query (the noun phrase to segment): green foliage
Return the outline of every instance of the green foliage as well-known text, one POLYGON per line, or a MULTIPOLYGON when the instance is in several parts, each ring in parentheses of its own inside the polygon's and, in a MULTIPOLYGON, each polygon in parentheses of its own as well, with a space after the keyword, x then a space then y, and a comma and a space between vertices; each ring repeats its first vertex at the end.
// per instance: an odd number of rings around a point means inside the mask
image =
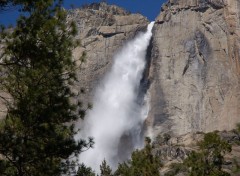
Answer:
POLYGON ((109 165, 108 166, 105 159, 100 166, 100 168, 101 174, 99 175, 104 176, 113 176, 112 173, 112 171, 109 165))
POLYGON ((179 173, 186 173, 188 168, 184 165, 181 163, 173 163, 173 165, 172 163, 170 167, 171 169, 163 176, 175 176, 179 173))
POLYGON ((237 158, 234 158, 233 161, 234 166, 233 169, 233 173, 236 174, 240 174, 240 166, 237 160, 237 158))
POLYGON ((14 175, 25 176, 29 175, 40 176, 59 175, 66 173, 74 172, 75 165, 74 161, 68 161, 69 157, 78 155, 83 149, 91 147, 93 143, 91 139, 88 141, 81 140, 77 142, 74 139, 75 132, 73 122, 85 114, 77 114, 76 111, 82 112, 83 110, 70 102, 70 98, 75 97, 70 88, 72 83, 76 81, 75 70, 75 64, 72 60, 72 50, 77 46, 73 39, 76 32, 76 27, 73 23, 69 26, 66 25, 66 12, 60 8, 62 0, 38 0, 32 1, 20 0, 14 2, 20 4, 22 8, 29 15, 20 17, 14 30, 3 37, 5 48, 1 59, 0 70, 2 74, 0 81, 0 89, 5 92, 11 97, 10 101, 2 97, 6 104, 8 111, 5 119, 1 120, 0 125, 0 153, 1 157, 0 164, 0 175, 14 175))
MULTIPOLYGON (((38 8, 39 9, 41 8, 43 11, 46 7, 47 8, 53 4, 54 0, 44 0, 46 1, 40 0, 0 0, 0 10, 8 10, 8 8, 12 6, 16 6, 20 7, 19 11, 24 11, 26 12, 33 11, 38 8)), ((62 3, 62 0, 57 1, 62 3)))
POLYGON ((150 138, 146 138, 146 145, 144 149, 142 150, 137 150, 132 153, 131 160, 122 164, 120 164, 116 172, 115 171, 115 175, 120 176, 158 176, 159 174, 159 169, 161 165, 160 160, 158 157, 153 155, 152 152, 152 147, 150 138))
POLYGON ((171 139, 171 138, 170 134, 166 133, 164 133, 163 138, 166 144, 170 139, 171 139))
POLYGON ((87 167, 83 164, 81 164, 78 169, 77 176, 95 176, 95 174, 91 168, 89 167, 87 167))
POLYGON ((222 166, 224 163, 224 156, 227 152, 231 152, 231 145, 227 142, 221 139, 217 132, 211 132, 213 133, 208 133, 204 135, 204 139, 198 143, 199 149, 198 151, 192 151, 184 161, 183 163, 175 163, 171 165, 171 169, 170 170, 166 175, 167 176, 173 176, 178 174, 179 173, 185 173, 185 175, 192 176, 230 176, 230 174, 222 170, 222 166))
POLYGON ((222 170, 222 166, 224 162, 224 154, 227 152, 231 152, 231 145, 229 144, 225 141, 221 139, 219 135, 215 132, 211 133, 209 133, 205 134, 203 141, 199 142, 199 148, 200 148, 199 152, 193 151, 192 151, 188 157, 184 162, 184 165, 188 167, 190 171, 188 171, 190 176, 226 176, 231 175, 222 170))
MULTIPOLYGON (((233 170, 232 170, 234 174, 236 174, 240 175, 240 169, 239 158, 235 157, 234 156, 233 163, 233 170)), ((234 133, 237 134, 238 137, 235 141, 234 139, 234 144, 238 145, 239 147, 240 143, 240 124, 239 122, 236 126, 236 129, 233 130, 234 133)))

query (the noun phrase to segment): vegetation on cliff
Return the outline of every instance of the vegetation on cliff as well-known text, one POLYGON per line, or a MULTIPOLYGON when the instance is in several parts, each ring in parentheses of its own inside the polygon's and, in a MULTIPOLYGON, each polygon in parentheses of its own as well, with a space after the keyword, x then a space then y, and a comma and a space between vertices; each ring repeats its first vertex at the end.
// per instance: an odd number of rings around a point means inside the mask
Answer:
POLYGON ((161 166, 160 158, 158 156, 154 156, 152 152, 152 147, 150 138, 146 138, 145 142, 146 142, 145 148, 141 150, 137 150, 133 152, 131 158, 128 162, 124 162, 124 163, 119 165, 117 170, 115 173, 116 176, 137 176, 135 175, 142 176, 160 176, 159 169, 161 166))
MULTIPOLYGON (((130 160, 126 162, 120 164, 115 172, 108 166, 105 159, 100 167, 101 172, 100 175, 103 176, 153 176, 161 175, 168 176, 184 175, 187 176, 229 176, 232 174, 230 172, 225 170, 223 166, 227 163, 226 154, 230 153, 232 149, 232 144, 227 141, 220 136, 217 132, 213 132, 204 134, 203 139, 197 143, 197 149, 191 151, 187 154, 182 162, 172 164, 168 172, 162 173, 160 168, 169 167, 163 164, 161 155, 163 154, 155 152, 155 147, 147 137, 145 148, 141 150, 137 150, 133 152, 130 160)), ((82 166, 78 176, 92 176, 97 175, 89 168, 82 166)), ((168 140, 170 136, 165 134, 161 140, 164 146, 168 140)), ((235 173, 237 173, 239 164, 236 162, 231 166, 235 168, 235 173)))
POLYGON ((227 142, 221 139, 219 135, 215 132, 211 133, 209 133, 205 134, 204 139, 198 143, 199 149, 201 150, 197 151, 192 151, 188 157, 184 162, 183 164, 187 167, 188 167, 188 174, 194 176, 194 175, 199 176, 205 175, 214 176, 230 176, 230 174, 222 170, 222 166, 224 163, 224 156, 226 152, 231 152, 231 145, 227 142))
MULTIPOLYGON (((217 132, 213 132, 205 134, 203 140, 199 141, 197 145, 198 150, 192 150, 183 161, 182 163, 172 163, 171 168, 166 175, 167 176, 174 176, 180 173, 191 176, 230 176, 229 170, 228 173, 223 167, 227 162, 226 158, 226 154, 230 153, 232 150, 232 146, 233 144, 228 141, 227 141, 220 136, 217 132)), ((237 162, 233 163, 232 162, 232 167, 236 167, 235 172, 237 172, 237 168, 238 164, 237 162)))
POLYGON ((27 176, 31 175, 38 176, 42 175, 50 176, 74 173, 77 163, 69 157, 77 155, 84 149, 92 146, 92 140, 88 141, 83 140, 77 141, 74 140, 75 131, 73 121, 83 117, 84 111, 70 101, 75 96, 71 90, 71 85, 76 81, 75 70, 75 63, 72 58, 72 50, 79 44, 73 38, 77 32, 74 23, 67 25, 66 20, 66 12, 61 8, 62 4, 62 0, 50 0, 26 1, 16 1, 26 16, 20 16, 14 29, 9 33, 2 27, 1 36, 4 46, 1 58, 1 67, 0 89, 10 98, 1 97, 7 108, 7 115, 0 123, 0 175, 14 176, 12 175, 27 176))
MULTIPOLYGON (((32 1, 22 0, 0 0, 0 10, 4 9, 10 5, 20 5, 21 10, 27 14, 27 16, 21 16, 18 21, 17 26, 9 33, 3 27, 1 33, 1 42, 5 44, 3 53, 1 53, 0 68, 1 75, 0 82, 0 90, 5 92, 7 96, 0 97, 4 102, 8 109, 6 118, 0 121, 0 175, 13 176, 13 175, 26 176, 31 175, 42 176, 67 174, 68 175, 74 174, 80 176, 95 176, 93 169, 80 164, 77 172, 76 170, 77 162, 70 157, 80 154, 83 149, 89 148, 93 144, 92 140, 86 141, 83 140, 79 141, 74 140, 75 131, 72 122, 84 116, 85 110, 72 103, 70 99, 75 97, 71 90, 71 86, 76 80, 75 71, 75 64, 72 58, 72 51, 79 43, 74 41, 74 37, 77 31, 73 22, 66 26, 66 12, 61 9, 62 0, 36 0, 32 1)), ((231 144, 222 139, 216 132, 206 134, 203 140, 198 143, 198 150, 191 151, 183 162, 175 165, 167 175, 175 175, 181 172, 191 176, 226 176, 231 175, 222 168, 225 162, 225 154, 231 151, 231 144)), ((115 173, 110 167, 104 159, 100 168, 101 171, 100 176, 158 176, 160 167, 162 166, 159 155, 153 154, 153 147, 150 140, 147 138, 145 148, 141 150, 137 150, 133 152, 130 160, 119 165, 115 173)), ((170 139, 170 135, 163 135, 163 141, 166 145, 170 139)), ((239 172, 239 165, 237 161, 233 164, 237 165, 234 171, 239 172)), ((114 11, 114 13, 123 13, 120 11, 114 11)), ((240 126, 239 129, 235 132, 239 134, 240 126)))

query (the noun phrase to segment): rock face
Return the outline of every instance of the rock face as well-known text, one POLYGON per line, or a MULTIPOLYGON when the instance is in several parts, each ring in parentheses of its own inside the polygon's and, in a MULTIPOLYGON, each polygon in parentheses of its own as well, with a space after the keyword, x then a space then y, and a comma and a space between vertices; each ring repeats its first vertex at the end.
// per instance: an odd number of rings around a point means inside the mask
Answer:
POLYGON ((157 18, 153 33, 152 54, 149 77, 152 82, 149 90, 151 97, 151 109, 149 113, 148 124, 152 127, 154 135, 165 132, 170 132, 176 135, 181 135, 190 132, 202 131, 207 132, 215 130, 229 130, 235 128, 236 123, 240 122, 240 63, 240 25, 239 21, 240 9, 240 0, 170 0, 162 6, 161 13, 157 18))
MULTIPOLYGON (((124 9, 114 5, 109 5, 103 2, 101 3, 92 3, 81 8, 68 11, 67 21, 73 21, 77 24, 78 34, 75 39, 80 39, 82 45, 73 51, 73 56, 76 61, 78 70, 76 71, 79 82, 73 86, 73 92, 78 95, 74 101, 82 101, 84 108, 87 108, 88 104, 92 104, 94 90, 110 67, 111 67, 113 56, 126 42, 134 37, 139 31, 145 31, 149 22, 146 17, 139 14, 132 14, 124 9), (82 62, 82 56, 85 56, 85 62, 82 62)), ((4 118, 7 111, 3 101, 0 98, 0 118, 4 118)), ((0 92, 0 96, 8 97, 4 92, 0 92)), ((0 55, 2 47, 0 44, 0 55)))
MULTIPOLYGON (((172 170, 172 169, 171 165, 175 163, 182 163, 184 159, 186 159, 192 150, 193 151, 199 152, 199 147, 198 142, 202 141, 204 137, 204 133, 187 133, 189 134, 181 135, 176 137, 172 137, 170 136, 167 138, 159 134, 153 143, 153 154, 160 157, 163 166, 160 170, 161 174, 164 175, 170 171, 172 170)), ((240 146, 239 148, 240 134, 235 130, 227 132, 225 131, 219 132, 217 133, 220 137, 222 140, 226 141, 232 146, 232 150, 230 153, 226 153, 224 156, 225 163, 224 161, 223 165, 223 169, 228 172, 233 176, 239 176, 239 173, 235 173, 233 172, 235 168, 234 164, 237 160, 238 164, 240 161, 240 146)), ((181 173, 180 171, 179 176, 184 176, 189 174, 186 173, 181 173)))
MULTIPOLYGON (((160 133, 170 132, 172 136, 178 136, 199 131, 206 132, 217 130, 230 130, 235 128, 236 123, 240 122, 240 17, 240 0, 170 0, 162 6, 160 15, 156 18, 156 22, 153 31, 153 36, 148 55, 150 58, 148 66, 145 73, 144 78, 149 80, 151 84, 148 90, 150 97, 150 110, 147 122, 147 126, 152 129, 153 136, 157 136, 160 133)), ((112 64, 112 57, 124 44, 128 40, 132 38, 140 31, 145 30, 149 22, 146 18, 139 14, 131 14, 123 9, 113 5, 108 5, 105 3, 95 3, 82 8, 69 11, 68 20, 76 21, 79 32, 77 38, 81 40, 82 46, 74 49, 74 57, 77 61, 78 66, 77 75, 80 82, 73 87, 74 92, 78 94, 77 100, 92 103, 94 90, 101 81, 101 80, 112 64), (87 53, 85 63, 79 60, 84 53, 87 53), (85 94, 81 94, 83 87, 85 94)), ((6 110, 0 101, 0 117, 4 115, 6 110)))
MULTIPOLYGON (((72 21, 76 22, 79 33, 76 39, 80 39, 82 46, 75 49, 73 53, 74 57, 77 62, 79 70, 76 70, 79 81, 77 85, 73 86, 74 92, 79 95, 76 97, 76 101, 81 100, 85 103, 83 106, 86 107, 88 102, 92 104, 92 101, 94 90, 97 86, 104 75, 110 67, 112 62, 112 57, 117 50, 121 48, 125 42, 133 37, 140 31, 145 30, 149 22, 148 22, 147 18, 139 14, 131 14, 125 10, 119 7, 112 5, 108 5, 105 3, 95 3, 79 9, 71 10, 68 13, 68 21, 72 21), (80 57, 84 54, 82 53, 86 53, 86 62, 80 62, 80 57), (81 94, 84 90, 85 94, 81 94)), ((6 113, 6 109, 1 98, 0 103, 0 118, 5 117, 6 113)), ((0 96, 8 97, 4 93, 0 92, 0 96)), ((2 47, 0 44, 0 52, 2 47)))
POLYGON ((78 98, 84 102, 94 103, 92 101, 94 90, 100 82, 105 73, 108 71, 112 63, 112 58, 114 54, 122 47, 125 42, 132 38, 140 31, 145 30, 149 22, 146 18, 139 14, 131 14, 123 9, 119 7, 112 5, 108 5, 105 3, 95 3, 84 7, 80 9, 76 9, 69 12, 68 20, 71 21, 72 20, 76 22, 80 34, 76 37, 81 40, 82 46, 75 49, 74 56, 76 60, 80 58, 85 51, 86 53, 86 62, 78 62, 79 69, 77 72, 79 81, 79 85, 74 86, 75 91, 76 93, 81 92, 81 88, 85 88, 85 94, 80 94, 78 98))

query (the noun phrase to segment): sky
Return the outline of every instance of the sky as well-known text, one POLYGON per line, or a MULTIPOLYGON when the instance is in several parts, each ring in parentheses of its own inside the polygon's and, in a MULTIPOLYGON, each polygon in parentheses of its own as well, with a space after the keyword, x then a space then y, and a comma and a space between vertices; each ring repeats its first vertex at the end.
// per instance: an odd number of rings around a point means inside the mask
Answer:
MULTIPOLYGON (((155 21, 154 20, 157 16, 159 14, 160 10, 162 4, 168 0, 104 0, 109 4, 114 4, 124 8, 129 11, 135 13, 140 13, 145 16, 151 21, 155 21)), ((12 8, 12 9, 0 13, 0 24, 9 25, 11 24, 14 25, 19 14, 16 8, 12 8)), ((79 7, 82 5, 91 3, 96 2, 100 2, 103 0, 65 0, 64 2, 64 6, 66 9, 70 9, 72 4, 75 7, 79 7)))

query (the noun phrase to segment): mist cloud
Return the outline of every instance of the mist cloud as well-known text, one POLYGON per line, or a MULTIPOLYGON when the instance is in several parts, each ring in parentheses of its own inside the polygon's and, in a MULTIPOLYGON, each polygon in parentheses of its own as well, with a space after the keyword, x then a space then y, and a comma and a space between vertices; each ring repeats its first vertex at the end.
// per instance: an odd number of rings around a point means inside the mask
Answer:
POLYGON ((114 57, 114 62, 110 71, 99 86, 96 91, 93 105, 93 109, 89 111, 84 121, 83 127, 77 137, 80 138, 84 138, 89 136, 93 136, 95 144, 94 148, 82 153, 80 156, 80 161, 91 167, 99 173, 99 166, 105 158, 107 162, 111 167, 115 168, 120 160, 124 159, 123 155, 129 155, 131 151, 126 151, 142 146, 143 140, 140 136, 141 128, 146 116, 145 112, 146 108, 138 104, 137 101, 140 83, 146 63, 146 59, 145 58, 148 45, 152 35, 152 31, 153 23, 149 24, 147 32, 138 34, 133 40, 128 42, 114 57), (130 141, 129 136, 133 136, 130 141), (122 146, 126 146, 123 149, 122 146))

